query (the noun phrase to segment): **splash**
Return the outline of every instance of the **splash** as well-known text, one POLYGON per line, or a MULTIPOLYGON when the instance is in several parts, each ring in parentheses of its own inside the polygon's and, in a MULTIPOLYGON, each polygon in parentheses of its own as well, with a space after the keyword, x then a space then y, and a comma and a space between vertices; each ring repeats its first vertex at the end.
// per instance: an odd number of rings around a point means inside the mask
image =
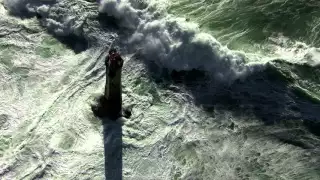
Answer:
POLYGON ((108 14, 118 19, 121 26, 132 30, 132 35, 128 38, 127 47, 139 52, 146 61, 154 61, 158 66, 179 71, 196 69, 206 71, 218 80, 225 81, 230 81, 246 75, 257 69, 261 69, 262 65, 247 65, 243 54, 233 52, 222 46, 215 38, 208 34, 201 32, 197 24, 188 22, 184 19, 171 16, 157 17, 157 11, 140 10, 134 9, 129 1, 102 1, 100 7, 100 12, 108 14))

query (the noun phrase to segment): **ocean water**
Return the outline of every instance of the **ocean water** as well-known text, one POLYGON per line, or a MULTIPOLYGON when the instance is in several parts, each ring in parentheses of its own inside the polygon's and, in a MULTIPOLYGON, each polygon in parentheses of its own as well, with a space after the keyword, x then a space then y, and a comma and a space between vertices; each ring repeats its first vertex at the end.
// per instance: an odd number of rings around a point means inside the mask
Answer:
POLYGON ((319 67, 320 53, 318 36, 320 15, 317 10, 320 5, 317 1, 304 1, 214 0, 209 1, 177 0, 170 1, 116 0, 1 0, 0 13, 0 179, 116 179, 151 180, 173 179, 190 180, 206 179, 219 180, 265 179, 280 180, 320 180, 320 86, 319 67), (90 107, 104 90, 105 78, 104 56, 110 46, 117 47, 125 60, 122 75, 123 105, 132 108, 132 118, 123 118, 103 124, 101 120, 93 115, 90 107))

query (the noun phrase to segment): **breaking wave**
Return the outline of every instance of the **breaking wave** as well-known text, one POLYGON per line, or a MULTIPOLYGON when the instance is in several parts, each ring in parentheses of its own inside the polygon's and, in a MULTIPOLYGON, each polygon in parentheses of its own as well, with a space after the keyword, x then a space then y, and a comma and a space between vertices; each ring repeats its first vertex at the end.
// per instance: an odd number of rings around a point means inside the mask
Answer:
POLYGON ((319 81, 319 49, 307 42, 296 42, 295 37, 300 38, 298 30, 288 34, 286 26, 274 27, 296 8, 302 17, 292 17, 291 20, 310 19, 303 12, 310 9, 314 15, 313 1, 304 7, 301 3, 281 2, 281 8, 273 8, 279 2, 241 1, 209 1, 212 5, 205 7, 191 1, 169 2, 162 1, 110 0, 95 1, 91 0, 2 0, 10 16, 1 7, 0 12, 4 17, 0 22, 5 31, 0 35, 6 39, 0 42, 1 62, 1 102, 6 105, 0 106, 0 143, 0 157, 9 161, 0 162, 0 177, 25 179, 50 178, 67 179, 98 178, 103 176, 103 158, 111 159, 115 148, 123 148, 126 165, 122 174, 129 179, 237 179, 282 178, 287 179, 317 179, 319 175, 319 120, 320 114, 319 81), (125 59, 123 70, 123 104, 133 106, 132 119, 126 120, 121 127, 116 124, 104 125, 104 130, 122 137, 120 145, 107 138, 110 147, 104 147, 108 156, 104 156, 100 141, 102 128, 87 106, 94 93, 102 93, 105 81, 103 57, 110 45, 117 47, 125 59), (231 38, 239 45, 248 45, 237 36, 242 33, 250 42, 270 36, 271 31, 278 32, 283 31, 286 36, 274 38, 276 52, 283 55, 277 58, 272 54, 247 53, 225 45, 231 38), (218 34, 203 31, 204 24, 217 29, 218 34), (260 35, 260 26, 266 22, 269 33, 260 35), (187 18, 175 16, 190 11, 187 18), (213 12, 199 11, 207 8, 213 12), (262 20, 256 27, 254 22, 262 20), (238 16, 238 21, 230 20, 238 16), (255 5, 263 9, 254 9, 255 5), (246 5, 248 9, 239 8, 246 5))

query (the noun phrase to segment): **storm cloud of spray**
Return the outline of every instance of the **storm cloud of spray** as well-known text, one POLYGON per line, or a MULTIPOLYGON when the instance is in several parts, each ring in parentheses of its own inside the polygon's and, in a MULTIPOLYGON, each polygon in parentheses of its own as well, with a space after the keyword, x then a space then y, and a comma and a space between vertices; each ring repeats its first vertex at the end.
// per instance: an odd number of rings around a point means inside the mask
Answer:
MULTIPOLYGON (((153 61, 160 67, 166 68, 170 70, 187 70, 198 69, 208 72, 216 80, 220 80, 226 82, 231 82, 236 79, 244 77, 254 71, 263 69, 264 65, 260 64, 250 65, 246 64, 245 55, 231 51, 219 43, 215 38, 208 34, 200 31, 196 23, 188 22, 184 19, 171 16, 166 16, 158 17, 159 13, 149 3, 149 7, 143 9, 133 8, 138 5, 126 0, 103 0, 99 2, 99 12, 107 14, 117 19, 117 24, 121 27, 131 31, 131 35, 125 37, 126 44, 125 48, 134 52, 138 51, 146 61, 153 61)), ((11 13, 17 13, 23 9, 28 10, 28 14, 36 12, 42 16, 42 24, 59 36, 74 34, 78 35, 82 33, 82 24, 85 18, 70 16, 63 14, 54 12, 56 8, 49 6, 58 3, 54 0, 50 1, 28 1, 24 0, 20 1, 10 1, 6 0, 5 5, 9 8, 11 13)))
POLYGON ((40 6, 56 4, 57 0, 4 0, 4 4, 6 8, 7 7, 13 15, 25 16, 29 17, 28 16, 36 15, 35 14, 37 10, 40 6))
MULTIPOLYGON (((69 33, 73 30, 75 29, 74 22, 74 18, 68 17, 63 18, 63 19, 58 16, 57 15, 57 19, 55 19, 49 18, 49 13, 53 10, 49 9, 58 1, 54 0, 39 0, 41 1, 33 0, 4 0, 4 4, 7 9, 14 15, 21 16, 31 16, 40 15, 42 18, 42 24, 47 27, 48 30, 52 30, 55 34, 60 35, 65 35, 69 33), (63 20, 58 20, 61 19, 63 20)), ((62 13, 61 16, 63 15, 62 13)))
MULTIPOLYGON (((318 97, 320 80, 317 76, 319 69, 305 65, 289 64, 280 59, 268 64, 250 65, 250 56, 224 48, 214 37, 200 31, 198 25, 162 12, 155 5, 159 0, 139 5, 137 0, 102 1, 99 7, 94 0, 60 0, 53 4, 27 4, 34 1, 14 1, 6 0, 7 11, 0 6, 2 28, 12 34, 3 35, 0 52, 5 60, 0 63, 2 80, 0 98, 1 103, 0 110, 0 179, 104 179, 104 148, 100 121, 94 117, 90 108, 90 99, 104 90, 105 82, 104 53, 111 43, 118 47, 125 61, 123 69, 123 104, 133 106, 131 119, 122 121, 123 141, 123 179, 262 179, 276 179, 280 176, 284 179, 319 179, 319 138, 310 133, 304 126, 305 122, 309 121, 306 127, 312 127, 310 131, 317 130, 320 110, 318 97), (153 66, 148 66, 148 62, 154 62, 164 69, 189 71, 174 73, 173 81, 156 83, 150 75, 153 66), (188 81, 189 75, 194 76, 192 69, 198 69, 208 72, 217 79, 227 82, 249 75, 244 81, 235 81, 229 86, 213 86, 202 78, 202 71, 195 81, 188 81), (68 38, 72 35, 83 38, 91 43, 89 47, 79 54, 51 35, 59 35, 78 43, 78 39, 68 38), (6 11, 19 12, 17 6, 36 18, 25 19, 18 15, 14 17, 6 11), (184 84, 175 81, 180 75, 187 79, 184 84), (264 124, 281 120, 281 124, 265 126, 264 124), (26 26, 27 30, 15 33, 22 26, 26 26), (104 14, 100 15, 99 11, 113 16, 109 19, 104 14), (264 71, 256 72, 265 67, 264 71)), ((308 58, 317 65, 319 53, 315 48, 308 58)))
POLYGON ((99 11, 102 13, 106 13, 118 19, 120 26, 133 30, 133 34, 128 39, 127 44, 129 48, 139 51, 146 60, 153 61, 161 67, 167 68, 171 70, 189 70, 196 69, 203 70, 210 73, 216 79, 229 82, 244 76, 257 69, 261 69, 264 65, 246 65, 245 56, 231 51, 224 47, 214 38, 210 34, 202 33, 196 24, 189 22, 182 18, 177 18, 170 16, 156 18, 156 12, 134 9, 129 1, 101 0, 99 11))
MULTIPOLYGON (((264 69, 264 64, 247 65, 245 60, 246 58, 244 54, 234 52, 221 45, 215 38, 208 34, 201 32, 197 24, 191 22, 187 22, 184 18, 179 18, 168 15, 160 17, 154 5, 150 4, 145 8, 135 8, 138 2, 133 3, 127 0, 103 0, 99 2, 99 12, 107 14, 117 19, 117 23, 119 27, 129 30, 132 33, 124 37, 122 41, 126 41, 125 48, 132 52, 138 52, 144 60, 156 63, 159 67, 177 71, 197 69, 207 72, 216 80, 230 83, 236 79, 245 77, 254 71, 264 69)), ((30 13, 36 13, 42 16, 41 22, 49 30, 59 36, 73 35, 87 37, 83 32, 83 23, 86 15, 80 15, 78 18, 73 15, 68 15, 68 11, 62 13, 58 5, 66 3, 53 1, 28 1, 24 0, 20 1, 10 1, 6 0, 5 5, 9 8, 11 13, 16 13, 23 9, 27 10, 30 13)))

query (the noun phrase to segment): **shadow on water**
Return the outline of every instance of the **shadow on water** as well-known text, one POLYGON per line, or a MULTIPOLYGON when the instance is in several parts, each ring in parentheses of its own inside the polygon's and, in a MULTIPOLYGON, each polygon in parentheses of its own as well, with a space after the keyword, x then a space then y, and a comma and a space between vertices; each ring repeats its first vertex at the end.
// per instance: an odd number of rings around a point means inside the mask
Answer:
MULTIPOLYGON (((80 53, 88 49, 89 47, 89 43, 88 41, 83 34, 84 33, 80 33, 80 35, 78 35, 72 32, 69 33, 64 35, 59 35, 54 32, 55 31, 44 26, 40 23, 41 26, 47 30, 47 33, 51 35, 56 39, 63 44, 64 44, 69 48, 73 50, 76 54, 80 53)), ((36 16, 41 22, 41 20, 43 17, 39 14, 37 12, 36 16)))
POLYGON ((118 24, 119 19, 118 21, 115 17, 114 17, 107 14, 108 13, 101 13, 100 11, 97 17, 97 20, 103 29, 107 29, 109 30, 113 29, 116 30, 120 28, 118 24))
POLYGON ((70 34, 65 36, 59 36, 55 34, 52 32, 48 31, 49 35, 50 34, 59 41, 64 44, 71 49, 77 54, 82 52, 88 49, 89 48, 89 44, 87 40, 82 36, 78 36, 74 34, 70 34))
POLYGON ((105 176, 106 180, 121 180, 122 178, 122 170, 123 169, 122 152, 123 145, 122 138, 122 125, 118 122, 105 119, 104 118, 103 123, 103 134, 104 144, 105 166, 105 176))
MULTIPOLYGON (((75 32, 71 31, 67 33, 59 35, 55 32, 57 30, 53 27, 47 27, 46 19, 48 15, 46 14, 41 14, 35 11, 30 11, 30 9, 27 9, 27 2, 29 7, 38 7, 41 5, 53 5, 57 3, 57 0, 31 0, 24 3, 13 3, 13 5, 8 5, 9 7, 4 6, 9 10, 10 15, 18 17, 22 19, 31 18, 35 17, 39 20, 40 26, 47 30, 46 31, 60 42, 64 44, 69 48, 73 50, 76 54, 80 53, 86 50, 91 47, 88 40, 83 32, 83 27, 77 28, 79 32, 75 32)), ((106 13, 99 12, 96 16, 90 17, 90 19, 99 23, 101 28, 105 31, 111 31, 118 30, 119 28, 117 19, 111 16, 106 13)), ((93 44, 94 44, 95 39, 89 41, 93 44)), ((87 23, 85 19, 85 22, 81 25, 83 26, 87 23)), ((89 2, 94 2, 93 0, 89 2)))
MULTIPOLYGON (((59 41, 64 44, 71 49, 76 53, 80 53, 88 49, 89 47, 89 41, 86 39, 82 29, 79 30, 81 30, 80 34, 76 34, 73 32, 71 32, 65 35, 58 35, 52 30, 48 28, 43 26, 45 28, 47 28, 47 32, 50 34, 59 41)), ((97 21, 98 21, 101 26, 102 29, 106 31, 112 30, 116 30, 119 28, 117 24, 117 20, 113 17, 112 17, 105 13, 99 13, 95 19, 97 21)), ((40 21, 43 17, 40 14, 36 14, 36 16, 40 21)))
MULTIPOLYGON (((242 116, 246 113, 251 113, 267 125, 273 125, 284 121, 299 122, 306 127, 309 131, 315 135, 320 136, 320 101, 312 97, 302 90, 295 86, 295 80, 291 77, 283 74, 279 69, 270 63, 264 71, 251 74, 243 81, 238 80, 230 85, 220 84, 213 81, 207 73, 198 70, 186 71, 174 71, 170 72, 166 70, 162 70, 154 65, 149 65, 148 70, 150 75, 155 81, 162 85, 164 83, 175 84, 185 88, 194 98, 195 104, 202 107, 206 111, 212 113, 215 107, 218 106, 227 110, 232 111, 236 115, 242 116)), ((285 137, 288 138, 295 138, 293 137, 285 137)))
POLYGON ((122 178, 123 163, 122 156, 123 143, 122 140, 122 126, 121 117, 119 120, 119 114, 112 113, 115 109, 115 105, 111 102, 106 100, 102 94, 96 100, 96 104, 91 107, 94 114, 97 117, 102 121, 103 127, 104 150, 105 160, 105 176, 106 180, 121 180, 122 178))
POLYGON ((37 1, 39 0, 31 0, 33 1, 28 1, 24 3, 13 3, 13 5, 7 5, 11 7, 8 7, 4 6, 8 9, 10 9, 9 12, 10 15, 18 17, 22 19, 25 19, 35 17, 40 21, 40 25, 45 29, 47 30, 47 33, 51 35, 59 41, 64 44, 69 48, 73 50, 76 53, 80 53, 88 49, 89 48, 89 44, 88 40, 84 37, 83 33, 76 34, 73 32, 63 35, 58 35, 51 29, 45 26, 41 23, 41 20, 43 20, 44 16, 34 11, 30 11, 27 7, 38 7, 41 5, 52 5, 58 2, 55 0, 47 1, 43 0, 37 1))

